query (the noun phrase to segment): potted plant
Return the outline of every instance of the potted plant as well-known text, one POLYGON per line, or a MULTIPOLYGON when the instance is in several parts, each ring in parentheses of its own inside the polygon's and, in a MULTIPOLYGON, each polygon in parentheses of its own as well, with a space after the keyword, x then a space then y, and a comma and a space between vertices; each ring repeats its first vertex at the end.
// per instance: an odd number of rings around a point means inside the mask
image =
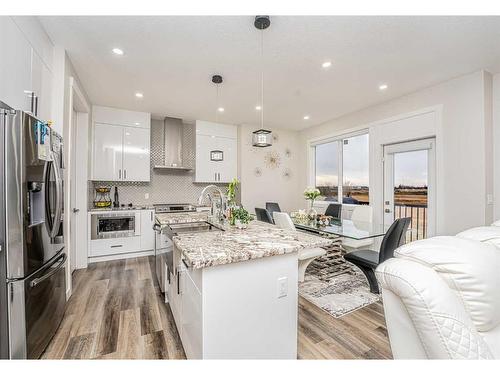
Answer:
POLYGON ((235 225, 235 219, 233 213, 233 212, 236 207, 236 193, 238 189, 239 182, 237 178, 233 178, 233 179, 229 184, 226 191, 227 203, 228 203, 227 207, 227 216, 231 225, 235 225))
POLYGON ((234 225, 239 229, 243 229, 247 228, 249 222, 253 220, 253 218, 250 214, 245 208, 241 207, 237 208, 234 208, 232 212, 232 216, 234 219, 234 225))
POLYGON ((312 187, 307 187, 304 191, 304 196, 306 200, 310 200, 310 208, 307 214, 308 214, 309 219, 315 219, 317 215, 317 213, 313 206, 315 201, 321 194, 319 190, 319 189, 312 187))

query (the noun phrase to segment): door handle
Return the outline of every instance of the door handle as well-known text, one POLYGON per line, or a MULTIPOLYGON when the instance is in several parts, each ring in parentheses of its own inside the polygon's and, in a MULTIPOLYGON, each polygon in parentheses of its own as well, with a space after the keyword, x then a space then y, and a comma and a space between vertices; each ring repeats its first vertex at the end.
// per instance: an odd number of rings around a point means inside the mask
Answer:
POLYGON ((122 175, 121 170, 121 169, 119 169, 119 179, 121 179, 121 173, 122 175))
POLYGON ((66 254, 64 253, 63 252, 61 261, 60 263, 54 270, 43 276, 39 278, 37 278, 31 281, 30 285, 32 288, 37 286, 40 283, 54 275, 64 264, 66 260, 66 254))
POLYGON ((126 179, 126 171, 124 168, 124 179, 126 179))
POLYGON ((76 213, 80 211, 81 210, 77 208, 73 208, 73 213, 76 213))
POLYGON ((389 209, 385 209, 384 212, 387 213, 391 213, 391 210, 389 209))
POLYGON ((38 96, 35 95, 34 104, 34 116, 37 117, 38 115, 38 96))

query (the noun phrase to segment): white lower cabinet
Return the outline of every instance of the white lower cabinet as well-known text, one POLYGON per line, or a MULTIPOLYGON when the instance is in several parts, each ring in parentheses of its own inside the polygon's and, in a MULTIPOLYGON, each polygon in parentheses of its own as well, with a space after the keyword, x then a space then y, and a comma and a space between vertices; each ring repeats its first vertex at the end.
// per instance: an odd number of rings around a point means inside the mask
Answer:
POLYGON ((141 237, 140 235, 141 241, 141 250, 144 251, 150 250, 154 250, 155 244, 155 233, 153 227, 155 220, 154 210, 142 210, 140 215, 141 219, 141 237))
POLYGON ((297 254, 282 255, 217 266, 195 269, 183 261, 180 251, 174 245, 174 271, 167 297, 186 355, 188 359, 297 359, 297 343, 298 283, 297 254), (287 295, 278 295, 278 280, 287 280, 287 295))
POLYGON ((107 212, 117 213, 114 211, 102 211, 97 211, 89 212, 88 217, 88 240, 89 245, 88 257, 95 261, 100 257, 106 260, 113 259, 117 259, 140 255, 150 255, 154 251, 155 243, 155 233, 153 229, 154 221, 154 210, 119 211, 125 214, 132 212, 135 216, 135 235, 125 237, 109 238, 92 239, 92 215, 101 215, 107 212))
POLYGON ((182 270, 182 297, 181 301, 182 307, 182 317, 181 338, 186 354, 189 358, 202 358, 202 295, 187 270, 182 270))

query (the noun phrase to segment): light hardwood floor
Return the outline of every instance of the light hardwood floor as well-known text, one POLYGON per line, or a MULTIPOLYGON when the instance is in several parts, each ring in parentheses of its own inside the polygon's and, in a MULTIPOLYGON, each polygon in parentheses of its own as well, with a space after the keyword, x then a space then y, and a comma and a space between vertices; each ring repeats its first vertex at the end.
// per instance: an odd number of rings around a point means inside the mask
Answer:
MULTIPOLYGON (((90 264, 86 270, 77 270, 73 276, 73 294, 68 303, 66 313, 57 333, 41 358, 50 359, 184 359, 185 355, 179 337, 170 309, 164 302, 155 281, 153 256, 90 264)), ((382 305, 374 304, 347 315, 339 319, 334 318, 304 299, 299 298, 298 359, 392 358, 388 342, 382 305)))

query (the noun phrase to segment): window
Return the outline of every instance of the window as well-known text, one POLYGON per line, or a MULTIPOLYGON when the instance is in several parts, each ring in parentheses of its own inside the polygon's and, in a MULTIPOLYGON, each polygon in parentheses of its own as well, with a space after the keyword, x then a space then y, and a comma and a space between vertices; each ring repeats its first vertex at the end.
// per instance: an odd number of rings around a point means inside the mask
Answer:
POLYGON ((316 173, 315 180, 316 186, 320 191, 325 200, 330 201, 338 201, 338 183, 339 179, 338 170, 339 165, 338 142, 331 142, 318 145, 315 148, 315 159, 316 173))
POLYGON ((369 204, 369 190, 368 186, 369 174, 369 149, 368 134, 364 134, 347 138, 342 140, 343 147, 342 168, 343 183, 342 187, 343 203, 354 204, 369 204))
POLYGON ((315 171, 314 179, 316 187, 320 190, 322 198, 326 201, 339 201, 339 196, 342 196, 342 203, 351 204, 369 204, 369 135, 366 133, 363 134, 341 138, 313 146, 314 151, 315 171), (339 187, 339 181, 343 182, 339 187))

